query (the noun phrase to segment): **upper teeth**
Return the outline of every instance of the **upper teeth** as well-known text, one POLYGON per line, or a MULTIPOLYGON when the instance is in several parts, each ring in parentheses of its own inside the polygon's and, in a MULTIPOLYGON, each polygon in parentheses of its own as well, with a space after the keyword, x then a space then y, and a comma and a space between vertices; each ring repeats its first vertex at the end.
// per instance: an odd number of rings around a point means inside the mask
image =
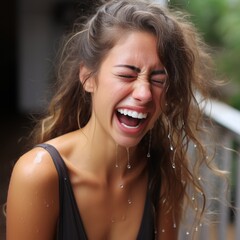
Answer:
POLYGON ((144 119, 147 117, 147 113, 141 113, 134 111, 133 111, 126 109, 118 109, 117 111, 122 114, 129 116, 133 118, 144 119))

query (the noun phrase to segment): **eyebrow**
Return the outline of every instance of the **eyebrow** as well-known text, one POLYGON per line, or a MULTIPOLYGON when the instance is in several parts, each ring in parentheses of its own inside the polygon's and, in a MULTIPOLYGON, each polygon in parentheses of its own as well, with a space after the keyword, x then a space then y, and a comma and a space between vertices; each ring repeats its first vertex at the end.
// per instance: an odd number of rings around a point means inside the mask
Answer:
POLYGON ((161 75, 159 74, 163 75, 161 74, 166 74, 166 73, 165 69, 161 69, 163 70, 155 70, 151 72, 151 75, 161 75))
POLYGON ((141 69, 137 67, 130 65, 121 64, 119 65, 114 66, 117 67, 123 67, 128 68, 134 71, 135 72, 140 73, 141 71, 141 69))
MULTIPOLYGON (((134 71, 135 72, 140 73, 141 71, 141 69, 135 66, 123 64, 119 64, 121 65, 117 65, 114 67, 123 67, 128 68, 134 71)), ((165 69, 161 69, 163 70, 153 70, 150 75, 153 75, 166 74, 166 73, 165 69)))

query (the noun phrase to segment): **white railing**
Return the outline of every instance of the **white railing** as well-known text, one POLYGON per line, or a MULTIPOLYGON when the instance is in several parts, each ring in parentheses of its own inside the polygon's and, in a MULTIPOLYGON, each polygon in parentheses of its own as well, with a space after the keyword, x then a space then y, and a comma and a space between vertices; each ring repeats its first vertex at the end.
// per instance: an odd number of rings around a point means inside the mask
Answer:
MULTIPOLYGON (((203 102, 202 107, 206 116, 210 118, 215 125, 210 127, 210 128, 217 141, 217 147, 214 161, 218 166, 222 170, 229 172, 229 191, 226 191, 223 181, 217 181, 213 176, 208 174, 206 178, 209 184, 206 184, 206 190, 210 191, 207 186, 211 186, 211 192, 214 187, 215 189, 217 201, 212 210, 217 213, 214 219, 215 223, 210 225, 206 224, 201 228, 200 233, 197 239, 204 240, 240 240, 240 111, 237 110, 219 101, 211 100, 211 102, 203 102), (233 205, 231 206, 227 204, 226 199, 233 205)), ((180 231, 179 239, 182 240, 188 239, 184 233, 180 231)))

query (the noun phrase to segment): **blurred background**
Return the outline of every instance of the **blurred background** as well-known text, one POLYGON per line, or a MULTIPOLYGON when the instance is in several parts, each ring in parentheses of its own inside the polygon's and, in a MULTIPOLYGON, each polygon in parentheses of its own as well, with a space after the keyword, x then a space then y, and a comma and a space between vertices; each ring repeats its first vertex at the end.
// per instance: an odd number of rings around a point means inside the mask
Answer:
POLYGON ((240 0, 204 0, 200 1, 188 0, 171 0, 168 2, 170 7, 181 9, 189 13, 191 17, 192 21, 200 32, 207 43, 211 48, 218 73, 219 78, 220 78, 228 83, 219 90, 219 99, 229 104, 239 110, 240 110, 240 69, 239 65, 240 61, 240 0))
MULTIPOLYGON (((95 7, 96 0, 33 0, 1 1, 1 59, 0 107, 1 111, 0 126, 0 144, 1 148, 0 157, 0 206, 2 207, 6 201, 7 189, 13 165, 21 154, 27 149, 27 138, 33 126, 32 116, 43 111, 51 97, 51 91, 54 80, 54 58, 57 52, 60 38, 63 34, 69 31, 75 18, 88 13, 95 7)), ((240 101, 240 0, 173 0, 164 2, 169 6, 186 11, 191 15, 191 19, 202 34, 206 42, 211 46, 219 77, 229 83, 218 90, 217 96, 220 101, 226 104, 226 112, 230 111, 229 116, 235 123, 235 125, 240 125, 239 117, 240 101)), ((226 144, 239 150, 239 130, 233 126, 227 127, 220 121, 215 119, 216 123, 219 127, 221 137, 227 136, 226 144)), ((232 179, 233 191, 231 197, 236 203, 237 172, 230 169, 237 169, 237 157, 228 156, 231 165, 226 166, 234 173, 232 179)), ((0 239, 5 239, 5 219, 1 210, 0 219, 0 239)), ((234 218, 227 211, 225 217, 227 222, 234 218)), ((226 231, 221 238, 211 238, 214 239, 234 239, 226 237, 226 231)))

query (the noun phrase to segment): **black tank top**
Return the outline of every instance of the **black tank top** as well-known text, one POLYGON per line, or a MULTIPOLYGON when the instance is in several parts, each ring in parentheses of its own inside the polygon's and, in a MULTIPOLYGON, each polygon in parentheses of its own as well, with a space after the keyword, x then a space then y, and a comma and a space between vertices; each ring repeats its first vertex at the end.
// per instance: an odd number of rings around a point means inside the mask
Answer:
MULTIPOLYGON (((62 158, 59 153, 52 145, 46 144, 40 144, 35 147, 41 147, 48 151, 52 158, 58 173, 59 179, 59 214, 58 225, 56 235, 56 240, 88 240, 81 217, 78 208, 74 195, 70 180, 68 174, 67 168, 62 158)), ((152 205, 150 199, 149 193, 147 193, 144 210, 143 216, 137 238, 137 240, 154 240, 154 217, 152 205)))

